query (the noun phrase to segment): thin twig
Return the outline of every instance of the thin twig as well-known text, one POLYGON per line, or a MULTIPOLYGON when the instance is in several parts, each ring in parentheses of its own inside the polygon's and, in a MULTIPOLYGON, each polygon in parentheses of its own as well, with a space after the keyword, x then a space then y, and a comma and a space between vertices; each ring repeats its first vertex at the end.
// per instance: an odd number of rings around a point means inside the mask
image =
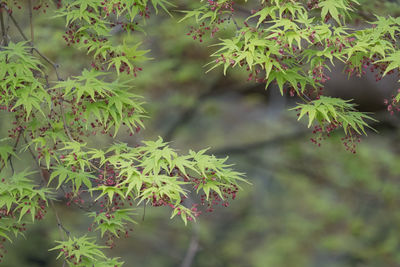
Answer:
POLYGON ((28 0, 29 13, 30 23, 31 39, 31 43, 33 47, 34 41, 34 31, 33 22, 32 5, 32 0, 28 0))
MULTIPOLYGON (((200 106, 201 105, 193 105, 182 112, 177 120, 172 123, 163 136, 164 141, 171 141, 175 134, 178 129, 183 125, 184 125, 192 120, 192 119, 196 114, 200 106)), ((221 80, 216 80, 211 84, 207 90, 200 95, 199 95, 197 99, 199 103, 213 95, 214 95, 219 87, 219 81, 221 80)))
POLYGON ((239 31, 241 29, 238 24, 234 17, 233 18, 233 14, 231 14, 229 18, 230 21, 231 19, 236 27, 237 31, 239 31))
POLYGON ((14 167, 12 161, 12 157, 8 157, 8 161, 9 161, 12 172, 12 175, 16 174, 15 173, 14 167))
POLYGON ((12 21, 15 26, 25 41, 29 42, 29 40, 26 36, 21 28, 18 23, 9 11, 10 10, 6 7, 3 7, 6 9, 8 16, 12 21))
POLYGON ((49 59, 49 58, 44 55, 36 48, 32 46, 32 49, 40 56, 46 61, 54 68, 56 76, 58 81, 62 81, 62 80, 58 72, 58 67, 60 66, 49 59))
MULTIPOLYGON (((29 40, 24 33, 18 23, 12 15, 8 12, 7 13, 9 17, 12 21, 15 26, 25 41, 29 42, 30 45, 32 50, 33 50, 41 57, 46 61, 54 68, 58 81, 62 81, 62 80, 58 72, 58 69, 59 65, 50 60, 50 59, 41 53, 38 49, 33 46, 33 41, 29 41, 29 40)), ((31 33, 33 34, 33 29, 31 33)), ((9 10, 7 9, 6 9, 7 11, 9 10)))
POLYGON ((0 21, 2 34, 2 38, 4 42, 5 46, 9 45, 8 44, 8 40, 5 27, 3 13, 3 9, 4 8, 0 7, 0 21))
POLYGON ((145 219, 146 209, 146 203, 147 202, 143 201, 143 210, 142 221, 146 220, 145 219))
POLYGON ((63 103, 63 101, 60 105, 60 110, 63 122, 64 129, 69 139, 73 142, 75 142, 75 141, 72 136, 66 123, 66 120, 64 112, 63 103))
POLYGON ((303 131, 297 131, 284 135, 280 135, 274 138, 269 139, 241 145, 224 147, 217 149, 211 150, 210 153, 217 155, 224 155, 229 154, 227 155, 238 154, 243 154, 257 150, 264 149, 268 147, 272 147, 281 145, 285 143, 303 138, 310 133, 307 129, 303 131))
MULTIPOLYGON (((16 150, 16 148, 20 140, 20 137, 22 133, 22 131, 19 131, 18 135, 13 147, 13 152, 17 151, 16 150)), ((0 173, 3 170, 6 165, 6 162, 10 160, 12 156, 11 154, 10 154, 7 159, 7 161, 5 161, 3 166, 0 169, 0 173)))

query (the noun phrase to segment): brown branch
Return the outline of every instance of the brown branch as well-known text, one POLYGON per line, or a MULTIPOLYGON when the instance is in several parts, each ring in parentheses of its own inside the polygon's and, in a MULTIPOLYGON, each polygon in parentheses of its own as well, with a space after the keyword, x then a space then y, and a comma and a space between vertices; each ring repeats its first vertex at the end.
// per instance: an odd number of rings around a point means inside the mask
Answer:
MULTIPOLYGON (((172 123, 163 136, 164 141, 171 141, 175 134, 178 129, 183 125, 184 125, 192 120, 192 119, 196 114, 198 110, 200 105, 192 105, 194 106, 188 108, 181 113, 179 117, 176 121, 172 123)), ((202 102, 202 100, 204 100, 215 94, 218 88, 219 88, 219 84, 220 80, 217 80, 204 92, 200 95, 197 97, 198 102, 202 102)))
MULTIPOLYGON (((199 222, 197 221, 192 223, 193 226, 189 246, 187 250, 183 261, 181 265, 181 267, 191 267, 194 259, 196 255, 199 250, 199 222)), ((188 201, 188 205, 190 206, 194 203, 190 197, 185 200, 188 201)))
POLYGON ((28 0, 29 14, 30 23, 31 43, 33 47, 34 41, 34 31, 33 22, 32 5, 32 0, 28 0))
POLYGON ((8 159, 12 172, 12 175, 16 174, 15 173, 14 167, 12 161, 12 157, 9 156, 8 159))
POLYGON ((69 139, 73 142, 75 142, 75 141, 72 136, 67 125, 65 116, 64 111, 63 104, 63 100, 60 105, 60 110, 63 122, 64 129, 69 139))
POLYGON ((304 138, 311 131, 306 130, 304 131, 298 131, 285 135, 281 135, 277 137, 266 140, 259 141, 252 143, 241 145, 234 146, 230 146, 209 151, 210 153, 218 155, 233 154, 241 154, 251 152, 255 150, 264 149, 268 147, 278 146, 283 144, 289 142, 304 138))
POLYGON ((193 262, 195 256, 199 249, 198 235, 197 234, 195 230, 194 233, 192 235, 189 246, 183 261, 181 265, 181 267, 188 267, 192 266, 192 262, 193 262))
MULTIPOLYGON (((16 141, 14 144, 13 149, 14 153, 16 150, 16 148, 20 140, 20 137, 22 133, 22 131, 19 131, 16 141)), ((12 156, 11 154, 10 154, 7 159, 4 163, 2 167, 0 169, 0 173, 3 170, 6 165, 6 163, 8 160, 9 162, 12 156)))
POLYGON ((58 67, 60 66, 49 59, 49 58, 44 55, 36 48, 32 46, 32 49, 40 56, 46 61, 54 68, 56 76, 58 81, 62 81, 62 80, 58 72, 58 67))
POLYGON ((229 18, 229 20, 233 21, 233 22, 235 26, 237 31, 239 31, 241 29, 238 24, 236 20, 233 16, 233 14, 231 14, 229 18))
POLYGON ((21 28, 18 23, 9 11, 10 10, 6 7, 4 7, 6 10, 9 18, 10 18, 17 29, 18 31, 21 35, 25 41, 29 42, 28 38, 26 36, 21 28))
POLYGON ((8 40, 5 27, 3 13, 3 9, 4 8, 0 7, 0 21, 2 34, 2 38, 4 42, 5 46, 9 45, 8 44, 8 40))

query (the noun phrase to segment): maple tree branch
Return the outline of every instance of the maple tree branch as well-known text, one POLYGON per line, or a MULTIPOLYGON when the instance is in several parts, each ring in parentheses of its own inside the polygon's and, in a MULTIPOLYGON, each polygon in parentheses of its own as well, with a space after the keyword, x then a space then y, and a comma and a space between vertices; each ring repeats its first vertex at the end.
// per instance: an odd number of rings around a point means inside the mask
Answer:
POLYGON ((72 136, 67 125, 65 116, 64 111, 63 104, 63 100, 60 105, 60 110, 63 122, 64 129, 67 135, 70 140, 70 141, 75 142, 75 141, 72 136))
POLYGON ((41 57, 51 65, 55 71, 56 76, 58 81, 62 81, 62 80, 58 72, 59 65, 50 60, 49 58, 44 55, 36 48, 32 46, 32 49, 41 57))
MULTIPOLYGON (((177 130, 180 127, 191 121, 192 119, 196 114, 199 107, 199 105, 193 105, 182 112, 177 120, 168 128, 163 136, 164 140, 169 141, 171 141, 177 130)), ((202 100, 206 99, 216 93, 217 88, 218 90, 219 84, 219 80, 217 80, 204 92, 197 97, 197 99, 199 102, 202 100)))
POLYGON ((224 154, 222 155, 231 154, 241 154, 256 150, 261 149, 268 147, 277 146, 281 145, 285 143, 303 138, 310 133, 307 129, 303 131, 297 131, 284 135, 280 135, 274 138, 259 141, 242 145, 233 146, 229 146, 222 148, 216 149, 209 151, 213 154, 218 155, 224 154))
MULTIPOLYGON (((16 148, 20 140, 20 137, 22 133, 22 131, 19 131, 18 135, 13 147, 13 152, 17 151, 16 150, 16 148)), ((10 154, 7 159, 4 163, 2 167, 0 169, 0 173, 3 170, 6 165, 6 162, 10 160, 12 156, 11 154, 10 154)))
POLYGON ((238 24, 236 20, 233 15, 232 13, 229 17, 229 21, 230 19, 234 24, 236 28, 237 32, 238 31, 241 29, 238 24))
POLYGON ((197 231, 193 231, 189 246, 183 261, 181 265, 181 267, 188 267, 192 266, 192 261, 193 263, 194 258, 197 253, 199 249, 198 234, 195 232, 197 231))
POLYGON ((2 34, 2 39, 4 42, 5 46, 9 45, 8 44, 8 40, 5 27, 3 13, 3 9, 0 5, 0 22, 2 34))
POLYGON ((26 36, 21 28, 18 23, 12 15, 7 7, 4 7, 7 12, 5 13, 7 13, 9 18, 10 18, 20 34, 23 38, 25 41, 29 42, 28 38, 26 36))
POLYGON ((34 31, 33 22, 32 5, 32 0, 28 0, 29 17, 30 21, 31 41, 33 47, 34 41, 34 31))
MULTIPOLYGON (((198 222, 196 222, 191 225, 193 225, 190 242, 183 261, 181 265, 181 267, 191 267, 194 259, 196 255, 199 250, 199 226, 198 222)), ((188 204, 189 206, 193 205, 193 201, 190 197, 186 199, 189 203, 188 204)))

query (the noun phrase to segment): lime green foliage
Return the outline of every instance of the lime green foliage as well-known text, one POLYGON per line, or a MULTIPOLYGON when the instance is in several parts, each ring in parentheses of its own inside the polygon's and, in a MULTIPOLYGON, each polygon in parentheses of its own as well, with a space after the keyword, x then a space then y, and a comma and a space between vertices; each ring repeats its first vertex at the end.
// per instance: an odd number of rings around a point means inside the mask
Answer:
POLYGON ((38 79, 37 76, 43 74, 42 66, 39 60, 30 53, 29 52, 29 48, 26 42, 22 42, 16 43, 10 42, 8 46, 0 50, 0 89, 3 93, 0 99, 0 105, 3 105, 7 107, 11 110, 21 106, 24 108, 27 118, 29 117, 33 109, 44 115, 41 105, 43 101, 50 106, 51 101, 43 83, 45 81, 38 79))
MULTIPOLYGON (((144 127, 142 120, 145 116, 145 112, 139 99, 140 97, 128 91, 130 81, 119 81, 118 79, 108 83, 99 77, 105 75, 105 73, 97 71, 93 70, 83 70, 82 75, 80 76, 69 78, 65 81, 58 82, 52 89, 62 89, 64 102, 74 105, 85 99, 90 100, 85 105, 78 109, 84 118, 83 125, 86 130, 97 119, 104 127, 107 132, 112 127, 114 127, 114 137, 122 124, 128 127, 133 134, 135 130, 139 126, 144 127)), ((67 118, 66 123, 70 122, 71 114, 65 113, 67 118)))
MULTIPOLYGON (((93 55, 93 59, 100 59, 104 62, 108 69, 115 68, 119 76, 122 66, 126 68, 131 72, 135 72, 136 64, 148 59, 145 55, 149 50, 138 50, 140 42, 133 45, 127 43, 133 38, 129 35, 125 37, 123 44, 115 43, 108 38, 112 36, 111 27, 112 22, 108 20, 111 14, 115 14, 116 18, 129 20, 125 27, 130 32, 137 30, 142 31, 142 27, 133 21, 140 20, 146 20, 145 12, 149 1, 143 0, 128 1, 130 0, 121 1, 113 0, 105 2, 100 6, 99 1, 77 0, 65 1, 64 7, 57 11, 59 17, 65 17, 66 25, 72 28, 79 24, 79 28, 71 38, 78 48, 88 52, 87 53, 93 55)), ((169 3, 164 0, 154 0, 150 2, 156 10, 160 6, 164 11, 169 3)))
MULTIPOLYGON (((0 187, 0 207, 5 216, 0 222, 0 235, 9 238, 9 232, 19 233, 19 224, 41 218, 52 193, 60 193, 67 198, 67 203, 88 211, 87 215, 92 221, 93 229, 100 237, 120 238, 135 221, 134 205, 142 204, 149 206, 164 206, 171 208, 171 217, 178 216, 186 223, 198 216, 197 207, 191 207, 191 198, 197 196, 209 203, 236 197, 236 193, 244 179, 244 175, 233 170, 226 157, 221 159, 207 153, 207 149, 198 152, 178 153, 160 138, 155 141, 144 141, 135 145, 116 142, 112 145, 90 147, 98 141, 94 136, 101 134, 114 138, 124 131, 132 135, 144 128, 145 111, 141 97, 133 93, 134 78, 141 69, 140 64, 148 58, 141 33, 152 9, 168 11, 169 3, 164 0, 110 0, 106 1, 84 0, 65 0, 57 10, 49 8, 53 20, 64 20, 66 27, 64 38, 68 46, 85 51, 89 60, 82 69, 74 69, 75 75, 66 78, 62 68, 40 53, 34 39, 16 42, 15 34, 3 34, 0 50, 0 110, 13 114, 13 125, 9 132, 10 139, 15 142, 0 147, 1 171, 12 173, 0 187), (26 154, 31 156, 42 180, 39 188, 31 172, 16 173, 9 159, 26 154)), ((369 29, 356 30, 346 25, 346 19, 352 19, 357 0, 320 0, 318 6, 307 7, 308 1, 275 0, 257 2, 262 5, 255 13, 237 21, 230 0, 214 1, 201 1, 197 9, 185 12, 184 20, 192 18, 206 27, 228 21, 237 29, 234 37, 219 40, 210 69, 223 65, 224 73, 235 67, 246 69, 260 81, 266 84, 277 83, 282 95, 286 89, 292 90, 304 101, 294 109, 300 109, 299 119, 307 115, 310 127, 315 121, 323 127, 329 123, 340 125, 346 133, 365 133, 368 126, 365 120, 373 120, 367 114, 358 112, 349 101, 321 96, 314 97, 327 79, 325 72, 337 61, 345 62, 349 74, 361 75, 366 64, 383 69, 382 76, 393 72, 399 68, 396 38, 400 32, 398 19, 377 17, 369 29)), ((69 237, 53 249, 60 250, 59 258, 63 257, 68 264, 86 266, 122 266, 118 259, 107 259, 98 245, 88 237, 71 237, 56 215, 58 228, 69 237)), ((17 2, 3 1, 8 8, 1 14, 12 19, 10 10, 17 2)), ((22 9, 24 15, 30 13, 24 5, 22 9)), ((9 29, 19 28, 17 23, 9 29)), ((48 4, 54 1, 41 1, 48 4)))
MULTIPOLYGON (((186 224, 188 217, 195 218, 191 211, 182 204, 182 199, 188 197, 192 187, 199 193, 200 191, 208 197, 213 190, 223 198, 220 188, 229 188, 241 182, 245 182, 242 174, 231 169, 229 164, 225 163, 227 158, 221 159, 205 154, 206 150, 195 152, 190 150, 189 155, 179 155, 160 138, 156 141, 145 141, 142 146, 133 148, 123 143, 112 145, 106 151, 97 149, 86 149, 85 144, 69 143, 61 150, 66 152, 63 157, 61 164, 54 167, 50 177, 49 184, 54 178, 58 180, 57 188, 71 182, 76 193, 83 183, 90 192, 99 192, 97 199, 107 197, 109 203, 116 197, 133 199, 142 202, 151 203, 153 199, 160 199, 173 206, 172 218, 179 213, 186 224), (113 185, 104 184, 94 187, 91 181, 97 178, 91 174, 95 171, 91 162, 95 163, 99 169, 112 168, 117 174, 113 179, 113 185), (201 179, 201 184, 197 181, 201 179)), ((112 220, 117 226, 127 219, 116 215, 112 220)))
POLYGON ((317 100, 314 100, 307 104, 300 104, 292 109, 300 110, 298 121, 306 114, 307 114, 309 118, 308 127, 312 125, 315 119, 320 125, 324 125, 324 122, 338 124, 342 126, 346 134, 351 129, 355 131, 359 134, 366 134, 365 127, 369 127, 365 120, 366 119, 375 121, 374 119, 364 113, 355 111, 354 104, 348 103, 351 101, 346 101, 338 98, 334 98, 321 96, 321 98, 317 100))
POLYGON ((116 258, 110 259, 109 260, 101 250, 106 247, 95 244, 94 240, 86 236, 83 236, 78 238, 72 237, 65 241, 57 241, 59 245, 49 250, 61 250, 58 256, 59 259, 62 255, 69 266, 118 266, 122 266, 123 262, 121 262, 116 258))
MULTIPOLYGON (((217 45, 218 49, 212 56, 216 59, 209 63, 212 69, 223 65, 224 75, 229 68, 242 67, 250 71, 249 78, 267 84, 276 83, 283 95, 284 89, 292 90, 305 101, 303 114, 308 114, 310 123, 314 121, 315 116, 320 124, 323 116, 325 120, 335 119, 336 114, 329 114, 323 110, 321 112, 311 111, 316 103, 321 103, 323 108, 333 103, 323 103, 328 98, 322 98, 314 103, 306 99, 305 95, 319 95, 318 91, 329 78, 327 73, 337 61, 345 62, 347 74, 361 76, 368 67, 384 71, 378 74, 377 81, 387 74, 399 69, 400 65, 399 49, 397 39, 400 32, 399 18, 377 16, 368 22, 370 26, 362 29, 352 28, 345 20, 355 18, 358 8, 358 0, 337 0, 303 1, 275 0, 273 1, 260 1, 259 9, 243 20, 239 18, 235 21, 236 29, 236 34, 230 38, 222 39, 217 45)), ((216 6, 223 8, 226 1, 213 1, 214 4, 205 5, 193 11, 188 11, 182 20, 186 20, 193 17, 198 24, 214 25, 217 18, 224 18, 229 21, 234 19, 235 13, 230 10, 212 9, 216 6)), ((349 109, 349 104, 345 101, 335 101, 335 109, 346 110, 347 115, 338 115, 343 124, 346 133, 351 129, 358 133, 364 132, 362 127, 367 126, 364 120, 371 118, 363 114, 359 113, 353 108, 349 109)), ((396 93, 396 100, 400 100, 400 95, 396 93)))
POLYGON ((190 18, 195 18, 197 23, 202 23, 200 22, 206 21, 210 23, 210 24, 216 21, 219 15, 228 14, 231 12, 223 7, 227 4, 229 5, 230 1, 228 0, 218 0, 216 1, 211 1, 215 3, 215 7, 210 9, 207 5, 203 4, 199 7, 193 10, 185 11, 180 11, 186 14, 185 15, 180 21, 183 21, 190 18))
POLYGON ((91 212, 88 216, 93 217, 93 223, 97 226, 95 230, 100 230, 101 236, 102 238, 106 232, 118 237, 122 234, 120 233, 125 233, 127 223, 136 223, 131 217, 135 214, 131 209, 121 209, 115 211, 111 215, 107 213, 103 213, 99 214, 95 212, 91 212))
POLYGON ((9 234, 10 231, 16 236, 23 234, 20 228, 22 228, 22 224, 24 224, 30 220, 33 222, 37 219, 41 219, 44 214, 44 210, 49 198, 51 198, 51 190, 47 188, 41 188, 37 185, 28 177, 32 176, 33 172, 28 172, 24 171, 7 178, 9 179, 2 178, 0 189, 0 209, 2 216, 0 223, 0 235, 11 241, 9 234))
POLYGON ((2 165, 3 163, 6 168, 7 166, 9 157, 13 156, 16 157, 17 157, 16 153, 15 153, 13 148, 9 145, 2 145, 4 146, 0 146, 0 158, 2 165))
MULTIPOLYGON (((166 206, 172 208, 172 217, 179 215, 184 222, 195 219, 200 213, 183 200, 195 193, 204 195, 207 200, 214 193, 226 201, 227 196, 223 192, 236 193, 239 187, 238 183, 245 181, 242 174, 232 170, 226 160, 207 155, 205 150, 198 152, 190 151, 188 155, 180 155, 160 138, 156 141, 144 141, 142 145, 136 146, 119 143, 100 149, 91 148, 88 144, 95 135, 102 134, 114 138, 124 130, 132 135, 144 128, 145 111, 141 96, 132 93, 133 79, 141 69, 138 64, 149 59, 146 54, 150 51, 141 49, 141 43, 136 32, 142 30, 151 13, 149 8, 167 11, 171 4, 164 0, 127 0, 121 1, 67 0, 56 6, 45 10, 52 12, 51 19, 65 21, 66 29, 64 37, 68 46, 84 50, 89 55, 87 65, 74 76, 64 77, 63 68, 44 55, 32 40, 28 40, 23 31, 17 32, 26 41, 16 42, 7 35, 2 35, 0 54, 0 109, 13 114, 13 126, 9 131, 9 138, 15 145, 7 144, 0 146, 0 168, 6 173, 14 173, 0 187, 0 207, 5 216, 0 221, 1 235, 9 239, 9 232, 19 233, 28 216, 34 221, 43 217, 50 193, 59 193, 67 199, 67 205, 76 205, 88 211, 87 215, 92 219, 93 230, 100 232, 99 237, 119 238, 135 222, 133 208, 120 208, 125 205, 135 206, 141 203, 154 206, 166 206), (31 155, 41 179, 41 187, 37 187, 31 172, 15 173, 11 160, 24 154, 31 155)), ((118 266, 123 265, 115 259, 107 260, 101 251, 103 247, 95 245, 91 239, 84 236, 63 241, 53 249, 61 250, 59 257, 63 256, 68 264, 82 266, 118 266)), ((2 14, 10 17, 10 21, 19 30, 19 25, 12 15, 19 3, 5 1, 2 14)), ((70 234, 55 211, 59 230, 70 238, 70 234)), ((43 9, 54 1, 41 1, 43 9)), ((20 8, 28 14, 27 5, 20 8)), ((34 36, 34 24, 30 35, 34 36)))

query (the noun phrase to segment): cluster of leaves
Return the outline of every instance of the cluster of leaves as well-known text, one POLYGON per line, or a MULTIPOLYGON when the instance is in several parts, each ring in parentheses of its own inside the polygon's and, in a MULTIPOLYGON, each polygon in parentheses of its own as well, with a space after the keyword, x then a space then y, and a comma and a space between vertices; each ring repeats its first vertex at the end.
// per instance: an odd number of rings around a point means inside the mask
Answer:
POLYGON ((300 104, 294 108, 299 111, 299 115, 298 120, 300 120, 306 113, 309 117, 308 128, 313 124, 314 120, 318 121, 318 125, 324 125, 324 123, 334 123, 343 127, 345 134, 352 130, 359 134, 366 134, 365 127, 369 127, 365 120, 366 119, 370 120, 375 121, 373 118, 362 112, 355 111, 354 104, 348 103, 351 101, 335 98, 322 96, 318 99, 305 104, 300 104))
POLYGON ((62 101, 76 107, 71 107, 72 114, 65 114, 67 126, 74 120, 74 115, 78 114, 83 118, 76 123, 81 123, 85 130, 92 126, 96 123, 96 126, 103 128, 105 132, 109 131, 111 127, 114 127, 114 137, 122 125, 126 125, 133 134, 138 127, 144 127, 142 120, 145 112, 143 108, 138 96, 127 91, 130 81, 121 81, 117 79, 112 82, 107 82, 99 78, 106 74, 93 69, 89 70, 84 70, 80 76, 69 78, 65 81, 58 82, 52 89, 58 89, 62 88, 62 101), (81 104, 85 101, 85 105, 81 104))
MULTIPOLYGON (((148 51, 139 49, 140 42, 132 44, 133 35, 149 17, 151 10, 163 9, 167 11, 168 2, 161 0, 115 1, 73 0, 57 1, 53 10, 50 1, 34 2, 34 5, 55 13, 53 19, 65 19, 67 29, 64 37, 68 45, 87 50, 92 60, 80 74, 63 79, 58 70, 63 68, 50 60, 20 31, 23 41, 14 43, 4 31, 13 27, 2 28, 3 35, 0 50, 0 105, 3 112, 11 113, 13 120, 7 139, 9 143, 0 147, 1 174, 8 177, 6 182, 0 184, 0 234, 9 240, 9 232, 20 232, 30 215, 33 221, 41 219, 46 212, 47 202, 52 202, 51 208, 57 208, 52 201, 51 193, 65 195, 67 207, 72 204, 88 211, 87 215, 91 220, 90 231, 99 232, 99 238, 107 238, 106 247, 113 247, 115 238, 128 235, 134 221, 134 207, 141 203, 153 206, 169 206, 172 210, 172 217, 179 216, 186 223, 200 215, 199 205, 185 200, 197 194, 201 195, 202 204, 210 206, 217 198, 226 204, 229 198, 235 198, 240 182, 245 182, 242 174, 234 171, 226 161, 206 154, 206 150, 180 155, 160 138, 156 141, 146 141, 133 147, 121 142, 104 148, 91 148, 88 144, 89 138, 99 133, 115 138, 123 128, 131 135, 144 128, 143 120, 146 116, 141 97, 131 92, 133 75, 142 69, 136 64, 147 59, 146 55, 148 51), (30 154, 36 166, 43 186, 36 186, 36 177, 30 172, 14 173, 13 160, 23 154, 30 154), (52 81, 50 71, 43 62, 50 64, 57 79, 52 81)), ((61 241, 53 250, 60 250, 59 258, 71 266, 121 266, 119 259, 107 259, 93 238, 77 237, 68 231, 56 213, 58 227, 69 239, 61 241)), ((12 1, 0 1, 2 15, 9 16, 8 23, 13 23, 16 29, 22 29, 13 16, 17 10, 27 8, 12 1)), ((7 21, 1 16, 2 25, 7 21)))
MULTIPOLYGON (((226 159, 221 159, 205 154, 206 150, 195 152, 190 150, 189 155, 179 155, 160 138, 156 141, 146 141, 139 147, 130 147, 124 143, 120 143, 110 146, 107 150, 93 149, 85 149, 86 145, 76 142, 70 142, 60 151, 67 151, 62 156, 61 164, 55 166, 50 177, 49 183, 57 178, 58 182, 57 189, 66 183, 71 183, 75 193, 79 193, 83 184, 89 192, 100 192, 95 200, 105 197, 108 201, 104 204, 107 208, 104 212, 112 207, 116 199, 137 200, 138 204, 145 202, 154 206, 170 206, 173 210, 172 217, 179 214, 185 222, 194 218, 198 213, 194 213, 184 205, 184 201, 194 189, 198 193, 202 190, 208 200, 211 192, 216 192, 221 198, 226 199, 221 190, 223 188, 232 188, 242 181, 244 182, 243 175, 231 169, 230 165, 226 164, 226 159), (90 171, 95 171, 92 166, 97 166, 97 176, 92 175, 90 171)), ((116 217, 121 218, 119 222, 114 218, 116 223, 108 230, 116 235, 113 227, 119 224, 124 220, 128 221, 128 210, 121 213, 121 209, 117 209, 120 214, 116 217)))
POLYGON ((0 51, 0 87, 1 91, 0 102, 0 109, 5 110, 16 110, 19 106, 23 108, 26 114, 26 119, 30 116, 32 109, 42 110, 41 106, 43 103, 50 105, 51 101, 43 83, 40 79, 43 74, 42 66, 39 60, 30 53, 27 42, 23 42, 15 43, 11 42, 0 51))
MULTIPOLYGON (((240 182, 244 181, 242 174, 232 170, 226 161, 206 154, 207 149, 181 156, 160 138, 156 141, 146 141, 133 147, 123 143, 116 143, 104 149, 87 147, 88 138, 99 133, 113 137, 123 128, 133 134, 144 127, 145 110, 139 96, 130 92, 132 77, 142 70, 138 64, 147 59, 147 50, 140 49, 140 42, 132 42, 135 31, 141 30, 152 10, 166 9, 170 4, 164 0, 102 0, 57 0, 54 19, 64 18, 67 28, 64 37, 68 45, 87 51, 91 60, 80 74, 63 80, 58 73, 59 66, 44 56, 22 32, 23 42, 13 43, 5 31, 11 27, 2 27, 2 44, 0 51, 0 109, 12 113, 15 120, 8 137, 15 141, 14 146, 8 145, 0 147, 0 155, 4 171, 12 170, 12 182, 1 184, 0 198, 4 215, 0 221, 1 235, 5 236, 30 213, 33 220, 41 218, 51 191, 62 190, 68 200, 67 205, 73 203, 82 208, 90 210, 88 217, 93 218, 92 229, 109 238, 106 245, 113 246, 112 239, 128 233, 129 225, 133 223, 133 206, 141 203, 172 208, 172 217, 180 216, 185 223, 201 214, 196 205, 189 206, 186 200, 193 194, 201 194, 202 204, 208 203, 208 211, 211 204, 235 198, 240 182), (11 162, 18 152, 31 154, 46 185, 57 184, 52 190, 35 186, 29 172, 15 174, 11 162), (40 61, 45 61, 54 67, 57 80, 49 80, 48 71, 40 61)), ((184 20, 194 18, 206 30, 217 31, 220 23, 229 23, 236 26, 236 34, 231 38, 221 40, 210 69, 223 65, 225 73, 229 68, 242 67, 249 71, 249 79, 267 84, 276 83, 282 93, 288 89, 304 101, 295 108, 299 111, 299 119, 305 115, 309 116, 309 127, 316 121, 322 130, 343 127, 346 135, 353 133, 362 134, 369 125, 364 120, 373 120, 368 115, 357 111, 349 101, 321 96, 321 89, 328 78, 327 71, 337 61, 344 61, 348 75, 361 75, 369 68, 376 73, 377 80, 396 71, 400 67, 397 39, 400 32, 399 19, 378 17, 371 27, 360 30, 349 28, 345 20, 351 17, 357 0, 319 0, 307 1, 277 0, 256 2, 260 7, 244 20, 236 21, 233 1, 227 0, 209 0, 194 10, 185 12, 184 20)), ((68 240, 59 242, 60 255, 70 265, 120 266, 118 259, 107 259, 94 240, 86 237, 72 238, 58 220, 58 224, 68 235, 68 240)), ((0 1, 11 23, 20 28, 12 15, 14 6, 22 7, 12 1, 0 1)), ((47 8, 51 1, 42 0, 37 4, 47 8)), ((202 37, 203 28, 194 32, 202 37)), ((394 99, 400 99, 399 93, 394 99)))
POLYGON ((122 72, 135 75, 141 69, 137 64, 148 59, 145 55, 149 50, 139 50, 140 43, 133 44, 129 41, 133 39, 130 33, 137 31, 143 31, 141 26, 150 15, 149 4, 157 11, 159 6, 166 11, 169 4, 166 0, 137 0, 133 1, 125 0, 110 0, 101 2, 84 0, 72 0, 70 1, 63 1, 63 6, 57 11, 57 16, 65 18, 68 29, 64 37, 68 44, 84 50, 93 56, 92 66, 97 70, 115 69, 119 75, 122 72), (113 33, 120 30, 126 31, 128 35, 124 37, 124 42, 115 44, 112 39, 113 33))
MULTIPOLYGON (((323 123, 333 120, 337 121, 343 128, 346 134, 351 131, 364 133, 365 119, 372 119, 358 112, 347 102, 321 96, 324 83, 329 79, 328 73, 331 67, 337 62, 343 62, 348 75, 364 75, 367 69, 375 73, 377 82, 387 74, 395 73, 400 67, 398 40, 399 32, 399 18, 376 16, 375 21, 367 22, 371 25, 362 29, 352 28, 345 20, 355 17, 358 10, 354 7, 359 4, 357 0, 326 0, 304 1, 274 0, 272 1, 260 1, 258 8, 253 9, 253 14, 243 19, 239 17, 240 23, 236 22, 236 34, 230 38, 223 39, 216 45, 220 48, 211 56, 217 58, 210 63, 212 69, 223 65, 224 74, 230 68, 238 67, 245 68, 249 73, 249 79, 265 84, 267 88, 270 83, 276 83, 282 94, 287 90, 302 99, 304 103, 299 106, 302 110, 302 115, 308 114, 310 124, 315 121, 324 129, 323 123)), ((195 18, 196 22, 200 24, 212 25, 218 17, 228 16, 230 20, 234 19, 232 13, 228 14, 210 8, 209 4, 204 4, 201 8, 188 12, 183 19, 195 18)), ((393 99, 400 99, 398 92, 393 99)), ((220 4, 227 1, 211 1, 220 4)))
POLYGON ((106 248, 105 246, 101 246, 94 244, 94 240, 85 236, 76 238, 72 237, 65 241, 57 241, 59 245, 49 250, 61 250, 57 258, 64 257, 69 265, 76 266, 95 266, 104 267, 111 266, 118 267, 123 265, 123 262, 119 261, 118 258, 114 258, 110 259, 105 256, 101 249, 106 248))
POLYGON ((0 216, 1 220, 0 229, 0 236, 4 237, 11 241, 9 234, 11 231, 16 236, 23 233, 25 222, 30 221, 25 217, 29 216, 32 222, 42 219, 46 211, 46 207, 48 203, 48 199, 52 198, 51 193, 53 192, 48 188, 44 187, 40 188, 38 185, 34 184, 29 177, 35 173, 23 171, 15 174, 7 179, 3 178, 1 180, 0 195, 0 216))

